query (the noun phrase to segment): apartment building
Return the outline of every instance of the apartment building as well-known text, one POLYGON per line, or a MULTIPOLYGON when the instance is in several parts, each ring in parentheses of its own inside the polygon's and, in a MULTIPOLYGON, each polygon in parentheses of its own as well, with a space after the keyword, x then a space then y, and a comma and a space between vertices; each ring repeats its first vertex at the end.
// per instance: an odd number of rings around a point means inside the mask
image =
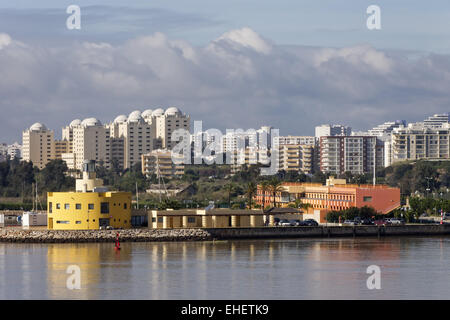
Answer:
POLYGON ((315 137, 313 136, 278 136, 280 137, 276 137, 276 142, 277 141, 279 145, 310 145, 314 146, 315 144, 315 137))
POLYGON ((445 123, 438 127, 432 127, 419 123, 409 124, 408 127, 400 128, 395 129, 392 134, 392 140, 390 146, 390 158, 391 163, 399 162, 400 161, 426 159, 427 160, 445 160, 450 158, 450 148, 449 144, 450 138, 450 125, 445 123))
POLYGON ((342 174, 347 171, 356 174, 372 173, 375 165, 380 168, 384 166, 383 153, 384 155, 384 145, 379 142, 376 137, 370 136, 329 136, 325 137, 321 137, 319 141, 320 149, 320 171, 336 174, 342 174))
POLYGON ((148 123, 142 116, 140 111, 137 110, 130 113, 128 117, 124 115, 119 116, 108 126, 110 129, 113 146, 111 154, 111 158, 116 160, 122 168, 130 168, 141 160, 141 156, 152 151, 156 134, 156 130, 154 125, 148 123))
POLYGON ((23 147, 22 152, 22 157, 24 161, 31 161, 35 167, 36 166, 40 169, 44 168, 48 162, 55 158, 54 143, 54 133, 52 130, 48 130, 44 124, 36 123, 22 133, 22 143, 23 147))
POLYGON ((302 172, 306 174, 310 174, 313 172, 314 150, 314 145, 290 144, 283 144, 279 146, 279 170, 292 171, 302 172))
MULTIPOLYGON (((190 131, 190 116, 183 113, 176 107, 170 107, 165 111, 162 109, 157 109, 153 111, 152 116, 156 125, 156 136, 161 139, 162 148, 171 150, 178 142, 171 141, 172 134, 175 130, 180 129, 185 129, 189 133, 190 131)), ((190 140, 190 134, 186 134, 185 139, 190 140)))
MULTIPOLYGON (((184 173, 184 163, 175 163, 172 158, 172 152, 169 150, 164 150, 158 149, 146 154, 141 155, 142 167, 142 173, 147 176, 154 174, 158 177, 168 178, 181 177, 184 173)), ((177 159, 181 161, 183 157, 176 155, 173 156, 178 158, 177 159)))
MULTIPOLYGON (((81 122, 81 124, 73 127, 73 146, 74 168, 68 168, 82 171, 82 167, 85 160, 94 160, 98 163, 102 163, 106 168, 110 168, 110 128, 103 126, 101 122, 95 118, 87 118, 81 122)), ((67 159, 69 155, 64 155, 63 159, 67 159)))
POLYGON ((348 126, 340 125, 322 124, 324 125, 316 126, 315 129, 315 137, 317 140, 324 136, 347 136, 351 135, 352 131, 352 128, 348 126))

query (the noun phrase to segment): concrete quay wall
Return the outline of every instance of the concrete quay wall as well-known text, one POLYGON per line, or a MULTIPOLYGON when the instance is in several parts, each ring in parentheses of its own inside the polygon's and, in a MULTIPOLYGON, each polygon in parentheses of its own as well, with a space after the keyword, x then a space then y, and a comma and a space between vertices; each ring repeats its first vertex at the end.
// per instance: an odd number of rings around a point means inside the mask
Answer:
POLYGON ((297 238, 326 238, 349 237, 372 237, 395 236, 423 236, 450 235, 450 224, 442 225, 413 225, 391 226, 328 226, 306 227, 271 227, 249 228, 212 228, 172 229, 144 229, 77 231, 47 230, 25 230, 17 228, 0 228, 0 242, 29 243, 72 243, 95 242, 114 242, 117 232, 120 236, 120 242, 147 242, 170 241, 200 241, 221 240, 254 239, 297 238))

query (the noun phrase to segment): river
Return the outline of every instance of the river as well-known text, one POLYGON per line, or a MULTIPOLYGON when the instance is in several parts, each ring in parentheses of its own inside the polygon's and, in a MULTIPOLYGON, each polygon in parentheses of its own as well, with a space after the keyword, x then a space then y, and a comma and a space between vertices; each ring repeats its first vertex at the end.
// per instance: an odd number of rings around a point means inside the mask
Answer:
POLYGON ((18 244, 0 243, 0 299, 263 299, 267 300, 280 299, 448 299, 450 295, 450 237, 393 237, 387 238, 265 240, 201 242, 142 243, 121 243, 122 251, 116 252, 111 244, 18 244), (380 268, 381 289, 369 290, 366 283, 369 276, 366 269, 373 264, 380 268), (81 289, 68 290, 67 279, 72 275, 66 273, 68 266, 79 266, 81 289))

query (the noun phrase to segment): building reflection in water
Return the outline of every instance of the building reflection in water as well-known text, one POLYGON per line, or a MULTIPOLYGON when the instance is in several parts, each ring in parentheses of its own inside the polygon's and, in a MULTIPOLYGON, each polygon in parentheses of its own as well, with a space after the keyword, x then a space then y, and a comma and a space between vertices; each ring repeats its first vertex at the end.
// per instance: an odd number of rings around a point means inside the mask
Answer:
POLYGON ((307 239, 293 240, 281 239, 269 240, 145 243, 123 243, 121 252, 115 252, 112 244, 69 244, 27 245, 0 244, 0 298, 64 299, 249 299, 352 298, 367 294, 366 281, 366 268, 373 263, 382 267, 383 279, 387 273, 400 273, 405 261, 421 261, 414 257, 419 253, 436 258, 441 264, 447 260, 445 256, 448 251, 448 239, 410 239, 405 238, 367 239, 307 239), (68 290, 65 284, 69 276, 66 272, 69 265, 78 265, 81 270, 81 290, 68 290))

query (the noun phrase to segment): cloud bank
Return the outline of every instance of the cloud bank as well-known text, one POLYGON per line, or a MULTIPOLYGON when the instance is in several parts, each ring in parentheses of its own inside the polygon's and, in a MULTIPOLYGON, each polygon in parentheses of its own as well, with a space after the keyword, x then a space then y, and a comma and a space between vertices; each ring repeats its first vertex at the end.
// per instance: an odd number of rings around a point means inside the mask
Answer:
POLYGON ((386 121, 400 119, 418 121, 433 113, 450 111, 450 56, 431 54, 417 55, 395 52, 384 52, 365 45, 343 48, 322 48, 295 46, 279 46, 248 28, 229 31, 201 48, 182 40, 171 39, 161 33, 134 38, 117 45, 97 42, 75 42, 68 45, 51 47, 23 42, 0 32, 0 140, 8 141, 21 140, 21 131, 36 121, 42 122, 60 134, 60 128, 76 118, 98 117, 103 123, 109 121, 119 114, 126 114, 136 109, 176 106, 191 115, 192 119, 204 121, 203 128, 256 128, 262 125, 271 125, 280 129, 280 134, 314 135, 314 126, 324 123, 343 123, 358 129, 365 129, 386 121))

